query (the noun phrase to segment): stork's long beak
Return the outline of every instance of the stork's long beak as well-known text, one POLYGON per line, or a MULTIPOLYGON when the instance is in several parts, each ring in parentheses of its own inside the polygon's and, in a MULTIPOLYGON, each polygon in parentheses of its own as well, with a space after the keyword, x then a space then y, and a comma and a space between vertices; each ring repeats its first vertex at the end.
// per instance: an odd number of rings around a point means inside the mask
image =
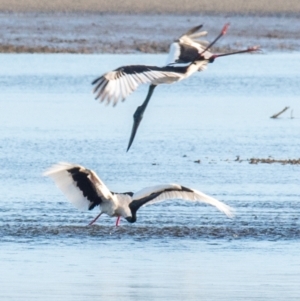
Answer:
POLYGON ((139 126, 141 121, 143 117, 143 112, 144 114, 145 107, 141 106, 139 106, 133 116, 134 121, 132 129, 131 134, 128 145, 127 149, 127 153, 128 152, 132 144, 139 126))
POLYGON ((134 122, 130 138, 127 149, 127 153, 128 152, 134 139, 138 128, 143 117, 144 111, 145 111, 149 101, 151 97, 156 86, 156 85, 151 84, 149 87, 148 93, 146 98, 142 105, 138 107, 137 108, 133 116, 134 122))

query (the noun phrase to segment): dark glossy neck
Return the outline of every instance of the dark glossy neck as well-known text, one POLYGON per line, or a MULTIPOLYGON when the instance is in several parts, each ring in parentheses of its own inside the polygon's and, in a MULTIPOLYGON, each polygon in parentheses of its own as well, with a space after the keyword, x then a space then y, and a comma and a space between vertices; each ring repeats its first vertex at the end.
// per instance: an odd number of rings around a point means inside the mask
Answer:
POLYGON ((147 106, 150 99, 152 95, 154 90, 156 87, 156 85, 151 84, 149 87, 148 93, 146 98, 142 105, 140 106, 143 108, 143 112, 147 106))

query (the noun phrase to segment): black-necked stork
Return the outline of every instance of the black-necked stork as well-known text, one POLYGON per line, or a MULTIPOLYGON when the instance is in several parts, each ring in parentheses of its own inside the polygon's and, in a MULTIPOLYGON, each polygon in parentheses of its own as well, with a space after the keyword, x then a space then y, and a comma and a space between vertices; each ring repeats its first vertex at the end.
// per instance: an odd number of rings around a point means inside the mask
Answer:
POLYGON ((145 188, 135 193, 131 192, 117 193, 110 191, 107 187, 96 174, 95 172, 79 165, 67 163, 58 163, 49 168, 44 174, 53 179, 56 184, 75 207, 81 210, 91 210, 99 205, 100 207, 100 213, 91 221, 89 225, 93 224, 104 212, 111 217, 117 217, 116 226, 118 226, 121 217, 125 218, 128 222, 132 223, 136 222, 136 213, 139 208, 145 205, 156 203, 163 200, 172 199, 180 199, 205 203, 214 206, 229 217, 233 217, 233 210, 227 205, 199 191, 176 184, 159 185, 145 188))
POLYGON ((115 106, 119 100, 123 100, 136 89, 141 84, 150 84, 149 90, 145 100, 141 106, 139 106, 133 116, 134 122, 127 149, 127 152, 130 148, 149 101, 156 86, 160 84, 170 84, 186 78, 198 71, 202 71, 206 69, 208 63, 212 63, 216 58, 236 54, 257 51, 259 48, 255 46, 244 50, 222 54, 213 54, 207 50, 215 44, 217 40, 225 34, 230 24, 226 24, 223 28, 221 32, 214 41, 209 44, 205 41, 196 39, 203 36, 208 32, 198 31, 202 28, 202 24, 191 29, 170 45, 170 50, 166 66, 161 67, 141 65, 134 65, 122 66, 95 79, 92 83, 95 86, 93 91, 100 102, 107 101, 107 105, 112 102, 115 106))

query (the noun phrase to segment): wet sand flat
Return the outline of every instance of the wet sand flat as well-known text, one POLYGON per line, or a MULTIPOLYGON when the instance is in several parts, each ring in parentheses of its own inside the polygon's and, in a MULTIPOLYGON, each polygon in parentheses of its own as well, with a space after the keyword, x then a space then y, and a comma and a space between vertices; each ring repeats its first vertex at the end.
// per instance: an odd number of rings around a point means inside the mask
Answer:
POLYGON ((184 1, 174 0, 165 2, 159 1, 140 1, 128 0, 122 1, 85 0, 41 1, 29 0, 25 1, 9 0, 1 0, 0 5, 0 52, 7 53, 57 53, 133 53, 137 52, 154 53, 163 53, 168 51, 170 42, 188 29, 196 25, 204 23, 206 29, 209 33, 208 39, 212 40, 224 23, 231 22, 231 27, 226 38, 219 42, 215 51, 221 51, 260 44, 265 51, 298 51, 300 47, 300 23, 297 17, 300 11, 300 2, 296 0, 283 1, 279 0, 271 1, 264 0, 260 1, 253 0, 247 1, 228 0, 194 1, 190 0, 184 1))
POLYGON ((36 52, 49 53, 136 53, 140 52, 147 53, 164 53, 168 51, 170 43, 176 38, 190 28, 199 24, 204 24, 204 30, 208 31, 207 40, 212 41, 225 23, 230 22, 231 26, 226 36, 219 41, 214 51, 225 51, 231 49, 239 49, 255 45, 260 45, 264 52, 275 51, 300 51, 300 21, 295 15, 254 15, 198 14, 189 15, 151 14, 144 15, 136 14, 106 14, 79 12, 66 13, 62 12, 46 12, 41 13, 35 12, 1 12, 0 17, 0 52, 7 53, 32 53, 36 52))
POLYGON ((300 12, 300 2, 297 0, 275 0, 271 1, 267 0, 250 0, 246 1, 230 0, 218 1, 220 0, 207 0, 197 1, 189 0, 181 1, 177 0, 161 1, 157 0, 151 1, 140 1, 132 0, 116 1, 94 0, 80 0, 76 1, 68 0, 39 1, 35 0, 20 1, 16 0, 2 0, 0 3, 0 11, 27 12, 51 12, 55 11, 66 12, 92 12, 96 13, 141 14, 147 13, 187 14, 212 13, 232 13, 245 14, 249 13, 270 14, 276 14, 291 13, 295 14, 300 12))

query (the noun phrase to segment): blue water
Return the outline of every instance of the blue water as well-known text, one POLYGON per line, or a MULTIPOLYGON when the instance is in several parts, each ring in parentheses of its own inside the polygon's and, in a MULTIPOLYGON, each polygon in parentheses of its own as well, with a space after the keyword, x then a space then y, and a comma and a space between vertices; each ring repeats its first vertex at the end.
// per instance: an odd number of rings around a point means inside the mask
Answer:
POLYGON ((299 159, 300 144, 300 72, 300 54, 268 54, 228 57, 211 64, 207 70, 177 84, 158 86, 148 107, 136 138, 130 151, 125 153, 132 125, 132 115, 145 96, 148 87, 141 87, 124 102, 113 108, 93 101, 91 81, 102 73, 125 64, 164 65, 165 55, 9 55, 1 54, 0 59, 0 84, 1 88, 0 109, 0 155, 1 169, 0 232, 1 300, 91 300, 96 298, 106 300, 284 300, 299 300, 300 262, 298 254, 300 243, 300 166, 287 164, 249 164, 249 158, 299 159), (50 180, 41 176, 44 170, 58 161, 78 163, 96 171, 112 191, 136 191, 146 186, 174 182, 203 191, 235 208, 236 216, 232 221, 211 207, 186 203, 175 200, 139 209, 137 223, 129 224, 123 219, 119 228, 114 227, 115 220, 102 216, 94 227, 86 227, 97 211, 82 213, 73 208, 50 180), (286 106, 291 108, 276 120, 269 118, 286 106), (235 160, 238 155, 241 162, 235 160))

